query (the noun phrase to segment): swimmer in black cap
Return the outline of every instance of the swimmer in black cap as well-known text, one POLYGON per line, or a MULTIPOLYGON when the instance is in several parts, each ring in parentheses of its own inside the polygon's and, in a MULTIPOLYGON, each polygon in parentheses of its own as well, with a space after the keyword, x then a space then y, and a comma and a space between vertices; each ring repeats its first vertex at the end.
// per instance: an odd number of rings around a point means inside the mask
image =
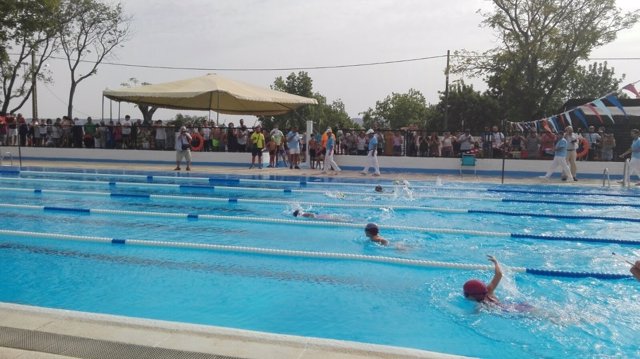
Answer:
POLYGON ((375 193, 376 192, 380 193, 384 191, 383 187, 380 185, 376 185, 375 189, 375 193))
POLYGON ((381 245, 386 246, 389 244, 389 241, 379 235, 379 230, 378 226, 374 223, 368 223, 365 227, 364 231, 365 231, 366 236, 372 241, 381 245))

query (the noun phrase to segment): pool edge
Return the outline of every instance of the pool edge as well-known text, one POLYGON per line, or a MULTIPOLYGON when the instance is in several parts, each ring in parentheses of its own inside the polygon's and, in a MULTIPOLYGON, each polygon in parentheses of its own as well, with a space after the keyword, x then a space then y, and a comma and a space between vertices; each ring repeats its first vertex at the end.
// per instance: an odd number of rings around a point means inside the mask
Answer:
MULTIPOLYGON (((0 326, 66 335, 77 337, 178 350, 239 357, 244 358, 297 358, 301 359, 320 358, 343 358, 347 359, 368 358, 464 358, 460 356, 400 347, 319 338, 277 334, 239 329, 119 316, 32 306, 0 302, 0 326)), ((0 347, 1 355, 4 347, 0 347)))

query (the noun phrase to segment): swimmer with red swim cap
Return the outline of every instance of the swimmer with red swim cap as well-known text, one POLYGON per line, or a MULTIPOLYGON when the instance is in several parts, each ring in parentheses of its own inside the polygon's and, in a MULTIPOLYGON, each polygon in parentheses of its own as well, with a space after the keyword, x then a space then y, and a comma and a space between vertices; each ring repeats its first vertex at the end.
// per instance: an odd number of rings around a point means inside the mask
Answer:
POLYGON ((501 268, 496 258, 488 254, 488 260, 493 263, 495 272, 491 282, 487 285, 481 281, 476 279, 473 279, 466 282, 463 287, 464 296, 468 299, 483 303, 500 303, 494 292, 501 280, 503 275, 501 268))

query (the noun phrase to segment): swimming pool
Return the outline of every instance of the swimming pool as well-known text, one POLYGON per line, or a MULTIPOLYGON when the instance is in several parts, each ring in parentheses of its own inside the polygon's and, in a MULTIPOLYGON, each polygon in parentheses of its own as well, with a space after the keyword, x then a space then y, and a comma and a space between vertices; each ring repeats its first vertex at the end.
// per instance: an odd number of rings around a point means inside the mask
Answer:
POLYGON ((0 176, 2 223, 0 230, 1 289, 0 301, 59 308, 399 346, 481 357, 631 357, 640 355, 635 334, 640 327, 640 308, 637 283, 627 278, 628 266, 611 255, 612 251, 628 258, 640 258, 638 191, 566 186, 498 186, 483 184, 416 182, 407 187, 383 181, 385 192, 377 195, 370 184, 344 179, 325 181, 309 178, 242 178, 227 176, 178 177, 161 173, 24 171, 0 176), (485 254, 497 255, 507 272, 497 293, 505 302, 528 302, 538 309, 533 313, 514 313, 478 308, 461 296, 461 285, 470 277, 490 280, 485 254), (368 243, 363 234, 364 223, 375 221, 394 246, 382 247, 368 243), (337 222, 295 219, 290 213, 297 208, 336 216, 337 222), (607 279, 607 274, 623 276, 619 279, 607 279))

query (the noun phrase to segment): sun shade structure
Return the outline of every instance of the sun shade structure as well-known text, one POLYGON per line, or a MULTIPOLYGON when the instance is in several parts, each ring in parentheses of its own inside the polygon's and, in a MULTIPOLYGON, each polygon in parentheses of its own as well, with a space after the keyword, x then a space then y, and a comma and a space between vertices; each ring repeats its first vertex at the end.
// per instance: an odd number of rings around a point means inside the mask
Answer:
POLYGON ((249 115, 274 115, 283 114, 309 104, 318 104, 315 99, 300 96, 256 86, 223 77, 216 74, 208 74, 204 76, 165 83, 103 91, 103 96, 113 100, 172 109, 213 111, 224 114, 249 115))

